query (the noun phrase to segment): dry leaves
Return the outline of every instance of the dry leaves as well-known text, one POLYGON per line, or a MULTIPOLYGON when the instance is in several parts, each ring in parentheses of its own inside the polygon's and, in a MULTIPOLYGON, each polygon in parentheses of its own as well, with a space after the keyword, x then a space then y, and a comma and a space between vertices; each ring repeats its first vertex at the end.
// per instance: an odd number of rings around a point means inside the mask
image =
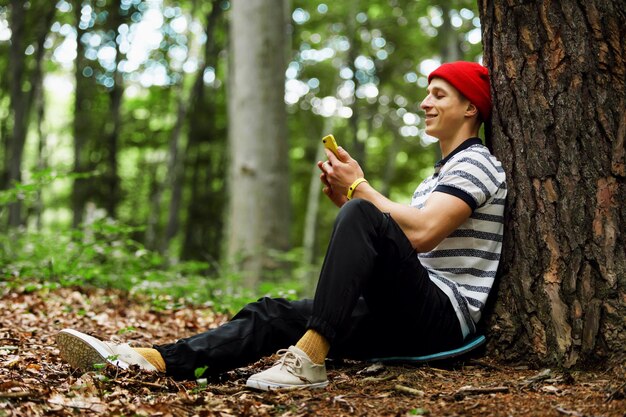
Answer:
POLYGON ((150 309, 150 303, 117 291, 59 289, 34 293, 5 290, 0 299, 0 416, 141 415, 152 416, 333 416, 370 415, 377 416, 446 415, 450 416, 517 415, 623 416, 626 409, 625 388, 626 366, 595 372, 576 372, 565 374, 549 370, 527 370, 496 363, 488 358, 455 368, 442 369, 425 367, 375 365, 353 361, 328 361, 331 385, 325 390, 278 391, 266 393, 246 390, 244 380, 252 373, 270 363, 272 359, 264 359, 248 367, 230 372, 200 387, 195 381, 179 382, 163 376, 132 370, 124 371, 111 368, 83 374, 75 373, 60 360, 53 337, 61 328, 72 327, 107 340, 130 342, 134 346, 146 346, 173 341, 223 323, 227 318, 204 308, 185 308, 157 311, 150 309))

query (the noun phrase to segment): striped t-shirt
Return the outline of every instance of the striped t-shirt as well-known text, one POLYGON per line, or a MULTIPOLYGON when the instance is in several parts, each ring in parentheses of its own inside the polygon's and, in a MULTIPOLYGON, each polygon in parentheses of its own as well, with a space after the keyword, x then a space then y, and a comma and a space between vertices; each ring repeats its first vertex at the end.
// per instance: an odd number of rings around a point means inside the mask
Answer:
POLYGON ((467 221, 430 251, 417 254, 421 263, 427 270, 430 278, 450 299, 459 319, 464 337, 474 332, 490 290, 494 282, 502 248, 504 205, 507 191, 504 171, 500 163, 482 143, 479 138, 471 138, 464 142, 445 158, 435 164, 435 173, 421 183, 413 195, 411 206, 419 209, 423 208, 432 192, 441 192, 453 195, 465 201, 473 211, 467 221))

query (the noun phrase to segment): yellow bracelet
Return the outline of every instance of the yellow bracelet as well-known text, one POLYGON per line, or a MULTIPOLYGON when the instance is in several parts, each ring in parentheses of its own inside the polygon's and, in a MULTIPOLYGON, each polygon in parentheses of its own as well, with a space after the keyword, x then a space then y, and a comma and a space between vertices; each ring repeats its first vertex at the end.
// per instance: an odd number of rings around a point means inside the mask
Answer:
POLYGON ((358 186, 359 185, 364 182, 369 182, 364 178, 359 178, 353 182, 348 189, 347 194, 347 196, 346 194, 348 200, 352 199, 353 194, 356 189, 358 186))

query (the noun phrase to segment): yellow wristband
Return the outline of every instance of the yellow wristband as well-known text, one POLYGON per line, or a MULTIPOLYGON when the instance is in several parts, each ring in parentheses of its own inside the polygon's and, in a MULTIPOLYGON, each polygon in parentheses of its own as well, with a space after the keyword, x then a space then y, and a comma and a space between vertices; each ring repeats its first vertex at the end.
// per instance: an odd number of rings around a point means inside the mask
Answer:
POLYGON ((358 186, 359 185, 364 182, 369 182, 364 178, 359 178, 353 182, 348 189, 347 194, 347 196, 346 194, 348 200, 352 199, 353 194, 356 189, 358 186))

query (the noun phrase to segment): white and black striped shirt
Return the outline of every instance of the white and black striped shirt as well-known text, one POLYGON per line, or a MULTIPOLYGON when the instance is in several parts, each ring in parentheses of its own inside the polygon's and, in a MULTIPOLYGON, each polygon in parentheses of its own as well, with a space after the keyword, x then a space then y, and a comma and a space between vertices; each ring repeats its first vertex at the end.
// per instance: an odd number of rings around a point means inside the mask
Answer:
POLYGON ((502 240, 504 224, 504 205, 507 191, 504 171, 500 163, 482 143, 479 138, 471 138, 464 142, 450 154, 435 165, 435 173, 420 184, 413 196, 411 206, 422 209, 432 192, 441 192, 453 195, 465 201, 472 209, 471 217, 431 251, 418 254, 421 263, 428 271, 430 279, 450 298, 459 319, 464 337, 475 332, 475 325, 479 320, 490 290, 494 282, 502 248, 502 240))

